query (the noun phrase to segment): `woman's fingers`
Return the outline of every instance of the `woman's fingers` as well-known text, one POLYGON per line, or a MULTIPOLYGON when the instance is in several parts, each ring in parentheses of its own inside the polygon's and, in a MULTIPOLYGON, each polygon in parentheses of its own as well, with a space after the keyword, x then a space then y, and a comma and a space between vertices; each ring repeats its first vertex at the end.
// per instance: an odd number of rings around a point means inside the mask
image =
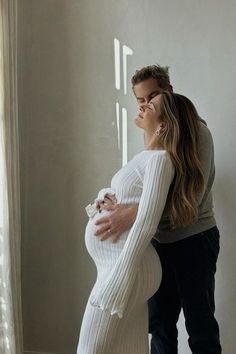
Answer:
POLYGON ((117 198, 116 200, 115 194, 106 194, 104 197, 104 203, 109 204, 116 204, 117 202, 117 198))
POLYGON ((102 200, 96 200, 96 208, 100 213, 102 209, 102 208, 104 204, 104 201, 102 200))

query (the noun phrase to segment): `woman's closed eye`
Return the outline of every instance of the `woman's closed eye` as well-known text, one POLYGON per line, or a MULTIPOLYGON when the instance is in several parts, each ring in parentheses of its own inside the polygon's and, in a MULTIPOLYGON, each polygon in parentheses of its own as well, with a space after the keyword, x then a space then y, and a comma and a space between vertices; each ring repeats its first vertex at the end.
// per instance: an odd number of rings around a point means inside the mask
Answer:
POLYGON ((153 103, 150 103, 146 105, 145 108, 146 108, 152 111, 156 111, 155 110, 153 103))

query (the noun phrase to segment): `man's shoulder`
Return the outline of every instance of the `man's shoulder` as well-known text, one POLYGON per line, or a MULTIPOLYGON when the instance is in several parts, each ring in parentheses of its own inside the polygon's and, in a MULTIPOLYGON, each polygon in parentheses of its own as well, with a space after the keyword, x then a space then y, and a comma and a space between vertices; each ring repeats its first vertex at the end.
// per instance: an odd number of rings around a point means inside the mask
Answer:
POLYGON ((213 141, 211 132, 209 128, 206 124, 201 121, 200 120, 199 127, 200 125, 199 132, 199 141, 200 145, 202 144, 207 145, 213 146, 213 141))

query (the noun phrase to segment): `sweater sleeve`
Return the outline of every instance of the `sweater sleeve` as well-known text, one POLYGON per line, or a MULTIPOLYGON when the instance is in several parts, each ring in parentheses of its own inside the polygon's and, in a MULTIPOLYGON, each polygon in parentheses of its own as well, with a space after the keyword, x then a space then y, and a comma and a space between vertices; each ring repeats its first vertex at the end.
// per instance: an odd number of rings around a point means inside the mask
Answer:
POLYGON ((103 310, 108 310, 111 314, 116 314, 121 318, 125 310, 137 273, 138 268, 143 254, 155 233, 161 217, 166 201, 170 185, 173 179, 174 173, 174 168, 171 161, 166 153, 161 155, 157 153, 151 157, 146 166, 143 184, 143 188, 136 219, 129 233, 123 249, 118 258, 116 263, 105 282, 101 286, 94 294, 91 294, 90 301, 93 306, 97 306, 103 310))
POLYGON ((115 192, 114 188, 108 187, 110 188, 104 188, 100 190, 96 199, 95 200, 95 201, 99 200, 103 200, 105 198, 106 194, 115 194, 115 192))

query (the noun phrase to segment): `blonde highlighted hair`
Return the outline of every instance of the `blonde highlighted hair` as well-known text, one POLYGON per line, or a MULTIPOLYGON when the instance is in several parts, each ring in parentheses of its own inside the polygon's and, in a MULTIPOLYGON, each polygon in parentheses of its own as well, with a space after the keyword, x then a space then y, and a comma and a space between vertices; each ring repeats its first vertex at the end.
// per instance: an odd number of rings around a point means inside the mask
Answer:
POLYGON ((159 107, 155 107, 158 111, 160 119, 163 123, 164 128, 158 138, 158 142, 162 148, 169 152, 173 163, 175 167, 175 176, 169 191, 168 202, 168 211, 172 228, 183 225, 184 226, 193 222, 198 214, 198 197, 204 188, 204 177, 198 151, 199 128, 199 124, 202 124, 193 103, 185 96, 167 91, 161 93, 159 107))

